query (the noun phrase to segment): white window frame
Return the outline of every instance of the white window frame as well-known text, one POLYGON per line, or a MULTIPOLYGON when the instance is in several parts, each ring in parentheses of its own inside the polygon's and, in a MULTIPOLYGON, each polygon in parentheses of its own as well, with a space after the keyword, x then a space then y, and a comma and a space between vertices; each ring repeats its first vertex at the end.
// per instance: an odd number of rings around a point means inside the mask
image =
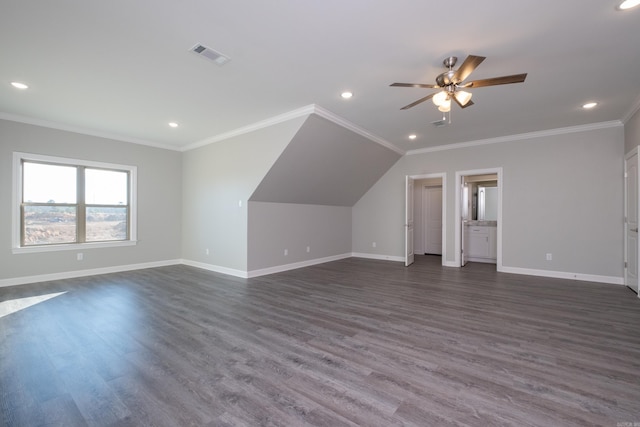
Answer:
POLYGON ((137 245, 137 167, 133 166, 66 158, 18 152, 13 152, 13 179, 12 202, 12 253, 16 254, 86 249, 91 248, 105 248, 137 245), (29 161, 49 163, 73 166, 82 166, 92 168, 120 170, 129 172, 129 207, 130 211, 129 220, 129 239, 125 240, 113 241, 57 244, 26 246, 21 246, 21 209, 23 185, 22 161, 29 161))

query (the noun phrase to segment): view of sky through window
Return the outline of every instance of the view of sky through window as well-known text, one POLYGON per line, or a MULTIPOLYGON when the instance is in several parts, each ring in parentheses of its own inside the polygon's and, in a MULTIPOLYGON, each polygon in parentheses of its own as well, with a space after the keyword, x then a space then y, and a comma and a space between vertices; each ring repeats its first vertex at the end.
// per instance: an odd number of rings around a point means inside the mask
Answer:
POLYGON ((56 203, 76 203, 76 168, 69 166, 42 164, 38 163, 24 162, 24 169, 23 183, 24 193, 24 202, 45 203, 52 201, 56 203))
MULTIPOLYGON (((24 162, 24 201, 34 203, 76 203, 76 167, 70 166, 24 162)), ((112 205, 127 204, 127 172, 119 171, 86 168, 85 173, 85 196, 87 204, 95 204, 112 205)))

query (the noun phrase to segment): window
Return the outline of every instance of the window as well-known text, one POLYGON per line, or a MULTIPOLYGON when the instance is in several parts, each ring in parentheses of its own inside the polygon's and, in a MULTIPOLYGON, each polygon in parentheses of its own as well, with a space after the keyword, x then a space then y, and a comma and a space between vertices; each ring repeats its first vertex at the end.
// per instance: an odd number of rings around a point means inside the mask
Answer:
POLYGON ((104 246, 135 244, 136 236, 135 217, 135 193, 136 167, 18 153, 14 153, 14 240, 14 252, 72 249, 87 245, 104 246))

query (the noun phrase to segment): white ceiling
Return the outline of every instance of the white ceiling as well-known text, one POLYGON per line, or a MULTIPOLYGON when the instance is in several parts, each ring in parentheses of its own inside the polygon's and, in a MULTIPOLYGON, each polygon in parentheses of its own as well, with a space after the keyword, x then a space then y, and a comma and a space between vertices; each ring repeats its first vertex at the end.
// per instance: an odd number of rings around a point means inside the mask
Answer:
POLYGON ((637 109, 640 89, 640 9, 616 11, 617 0, 460 0, 453 2, 418 0, 338 0, 306 1, 188 0, 82 1, 2 0, 0 19, 0 118, 50 125, 178 149, 182 149, 250 125, 314 104, 404 151, 435 146, 594 123, 624 120, 637 109), (528 72, 526 83, 473 89, 474 106, 464 110, 452 107, 452 125, 437 128, 430 123, 442 117, 430 101, 403 112, 399 108, 433 91, 426 89, 388 87, 392 82, 433 83, 445 56, 458 55, 460 64, 468 53, 488 57, 468 79, 477 79, 528 72), (199 42, 232 58, 222 67, 188 51, 199 42), (30 84, 30 89, 21 92, 8 85, 12 80, 30 84), (584 111, 580 106, 591 99, 600 103, 594 110, 584 111), (339 97, 342 91, 351 90, 355 96, 347 101, 339 97), (176 120, 181 127, 170 129, 167 122, 176 120), (412 142, 406 137, 412 132, 419 136, 412 142))

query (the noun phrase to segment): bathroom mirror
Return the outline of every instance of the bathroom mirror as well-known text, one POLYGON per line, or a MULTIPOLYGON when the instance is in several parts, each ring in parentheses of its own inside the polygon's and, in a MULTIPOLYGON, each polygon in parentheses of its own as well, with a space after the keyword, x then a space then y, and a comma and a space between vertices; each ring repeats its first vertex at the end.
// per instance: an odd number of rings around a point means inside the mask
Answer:
POLYGON ((498 203, 498 187, 497 174, 485 174, 483 175, 472 175, 464 177, 462 193, 462 198, 461 217, 465 220, 497 221, 498 203))
POLYGON ((477 201, 478 199, 477 220, 497 220, 498 204, 498 188, 496 187, 478 186, 477 201))

